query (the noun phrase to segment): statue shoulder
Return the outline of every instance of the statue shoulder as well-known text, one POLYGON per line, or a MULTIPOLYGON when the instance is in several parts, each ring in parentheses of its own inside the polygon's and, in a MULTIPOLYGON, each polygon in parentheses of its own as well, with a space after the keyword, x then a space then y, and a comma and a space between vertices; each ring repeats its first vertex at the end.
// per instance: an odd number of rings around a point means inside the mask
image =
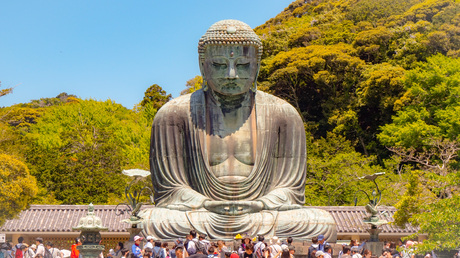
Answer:
POLYGON ((263 104, 264 105, 273 107, 277 109, 281 109, 280 111, 285 114, 291 114, 300 118, 300 114, 298 112, 291 104, 284 100, 276 96, 261 91, 257 91, 256 97, 257 105, 263 104))
POLYGON ((155 116, 155 121, 165 120, 165 119, 169 120, 174 119, 174 120, 181 119, 187 119, 190 115, 192 109, 196 106, 203 105, 204 101, 204 94, 202 90, 199 90, 192 93, 180 96, 171 100, 164 105, 160 108, 155 116))

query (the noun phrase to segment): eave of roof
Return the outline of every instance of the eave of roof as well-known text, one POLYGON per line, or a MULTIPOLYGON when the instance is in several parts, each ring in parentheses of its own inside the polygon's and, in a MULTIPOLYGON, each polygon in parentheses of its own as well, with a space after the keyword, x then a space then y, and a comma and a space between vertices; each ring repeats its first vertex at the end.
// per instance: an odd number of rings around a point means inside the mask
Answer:
MULTIPOLYGON (((80 218, 86 216, 88 207, 87 205, 32 205, 29 209, 22 211, 17 219, 7 220, 0 229, 0 232, 73 232, 71 228, 78 224, 80 218)), ((313 207, 328 211, 336 221, 338 234, 367 234, 368 225, 363 222, 363 218, 368 216, 363 206, 317 206, 313 207)), ((128 224, 120 222, 124 219, 130 218, 127 211, 120 215, 116 215, 116 205, 95 205, 95 214, 100 217, 104 226, 108 227, 108 232, 126 232, 128 224)), ((419 229, 408 224, 405 229, 400 228, 390 223, 380 227, 382 234, 398 234, 409 235, 417 232, 419 229)), ((393 216, 396 211, 395 207, 387 206, 381 206, 377 208, 380 212, 380 218, 393 223, 393 216)))

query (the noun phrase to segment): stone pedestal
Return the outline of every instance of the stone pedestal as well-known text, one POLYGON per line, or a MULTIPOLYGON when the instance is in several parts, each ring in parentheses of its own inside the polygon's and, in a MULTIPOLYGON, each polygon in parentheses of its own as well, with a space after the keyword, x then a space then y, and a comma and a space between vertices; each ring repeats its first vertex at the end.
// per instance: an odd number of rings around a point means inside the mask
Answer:
POLYGON ((77 246, 77 248, 80 252, 81 258, 95 258, 99 257, 100 253, 104 250, 105 247, 102 245, 79 245, 81 246, 77 246))
POLYGON ((372 253, 373 256, 379 257, 382 253, 383 248, 384 244, 383 242, 367 242, 365 245, 365 249, 369 249, 372 253))

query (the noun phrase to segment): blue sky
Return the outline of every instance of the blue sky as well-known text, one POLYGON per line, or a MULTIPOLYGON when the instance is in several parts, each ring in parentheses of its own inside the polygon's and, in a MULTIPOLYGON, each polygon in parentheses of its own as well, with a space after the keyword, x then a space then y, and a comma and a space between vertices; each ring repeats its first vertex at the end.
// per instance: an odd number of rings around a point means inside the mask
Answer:
POLYGON ((146 89, 151 85, 156 83, 176 98, 185 87, 186 81, 199 74, 197 47, 198 40, 213 23, 225 19, 237 19, 247 23, 253 28, 274 17, 290 4, 292 0, 234 0, 230 1, 210 0, 193 1, 189 0, 168 1, 164 0, 125 1, 117 0, 58 0, 52 1, 38 0, 18 1, 0 1, 0 79, 3 88, 14 87, 13 93, 0 98, 0 106, 7 106, 45 97, 54 97, 63 91, 85 99, 90 98, 100 100, 110 99, 130 109, 141 100, 146 89))

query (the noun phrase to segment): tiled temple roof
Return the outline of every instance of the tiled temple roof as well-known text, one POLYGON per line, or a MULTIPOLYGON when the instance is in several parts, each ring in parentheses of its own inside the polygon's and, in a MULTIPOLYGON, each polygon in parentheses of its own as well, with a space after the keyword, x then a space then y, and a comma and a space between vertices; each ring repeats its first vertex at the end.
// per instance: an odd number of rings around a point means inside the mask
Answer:
MULTIPOLYGON (((72 232, 72 228, 78 224, 80 218, 86 215, 88 209, 88 205, 32 205, 29 209, 22 211, 16 219, 6 221, 0 228, 0 232, 72 232)), ((335 220, 337 225, 337 234, 360 234, 367 233, 366 229, 370 227, 361 221, 367 216, 364 206, 317 206, 311 208, 316 208, 323 209, 331 213, 335 220)), ((115 211, 116 205, 95 205, 95 214, 102 219, 103 226, 108 227, 108 232, 126 232, 127 224, 120 221, 129 217, 128 213, 117 216, 115 211)), ((408 224, 404 230, 393 225, 383 225, 381 233, 398 234, 414 234, 418 229, 408 224)), ((386 206, 382 206, 377 209, 381 212, 380 218, 392 222, 394 214, 396 210, 394 207, 386 206)))
MULTIPOLYGON (((314 208, 322 209, 330 212, 336 222, 337 228, 337 233, 340 234, 367 233, 367 230, 370 226, 363 222, 363 218, 370 216, 367 214, 364 206, 318 206, 314 208)), ((381 233, 398 234, 405 234, 409 235, 417 232, 419 227, 415 227, 409 224, 406 225, 405 229, 400 228, 395 225, 389 224, 378 227, 382 230, 381 233)), ((391 206, 380 206, 377 208, 380 213, 379 218, 390 222, 394 222, 393 216, 396 211, 396 208, 391 206)))

